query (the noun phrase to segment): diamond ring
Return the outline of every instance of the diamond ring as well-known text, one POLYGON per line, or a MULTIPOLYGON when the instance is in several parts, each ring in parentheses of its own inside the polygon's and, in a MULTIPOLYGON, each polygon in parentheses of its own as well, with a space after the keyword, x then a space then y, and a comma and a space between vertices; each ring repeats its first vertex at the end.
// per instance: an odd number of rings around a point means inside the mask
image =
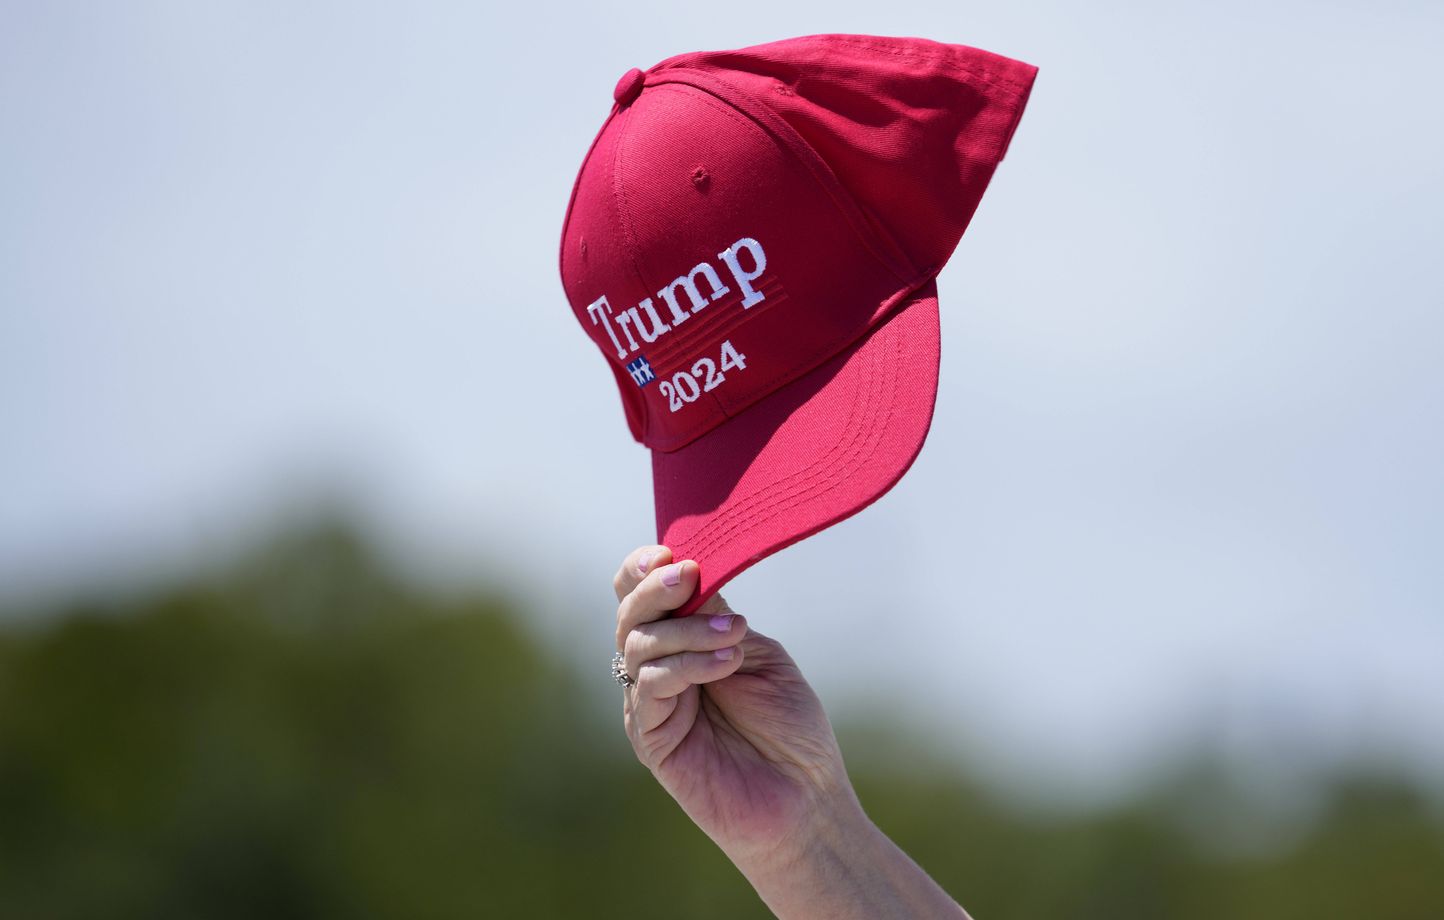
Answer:
POLYGON ((611 665, 611 674, 614 680, 620 685, 624 687, 630 687, 636 685, 636 680, 626 672, 623 655, 619 652, 614 654, 611 665))

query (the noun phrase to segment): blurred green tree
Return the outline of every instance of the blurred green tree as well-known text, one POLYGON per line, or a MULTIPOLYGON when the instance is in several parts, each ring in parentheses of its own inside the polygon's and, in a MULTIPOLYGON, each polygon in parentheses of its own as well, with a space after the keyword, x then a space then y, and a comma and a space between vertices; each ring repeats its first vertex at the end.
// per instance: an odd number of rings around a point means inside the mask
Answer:
MULTIPOLYGON (((131 601, 75 605, 0 630, 0 918, 333 918, 767 917, 743 880, 631 758, 615 714, 582 701, 595 697, 520 628, 519 603, 496 594, 457 599, 434 595, 395 578, 346 526, 330 525, 280 537, 231 569, 131 601)), ((1319 820, 1286 846, 1246 857, 1222 855, 1196 843, 1156 796, 1104 814, 1047 819, 1009 811, 946 764, 897 771, 879 760, 853 765, 860 795, 880 825, 980 917, 1173 917, 1294 918, 1353 915, 1383 918, 1444 918, 1444 831, 1419 794, 1403 783, 1359 776, 1340 780, 1319 820)))

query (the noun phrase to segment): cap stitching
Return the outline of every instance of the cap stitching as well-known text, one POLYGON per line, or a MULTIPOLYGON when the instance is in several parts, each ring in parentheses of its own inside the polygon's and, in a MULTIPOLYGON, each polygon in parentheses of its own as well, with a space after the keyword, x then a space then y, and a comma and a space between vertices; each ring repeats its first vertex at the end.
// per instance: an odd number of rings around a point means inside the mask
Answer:
POLYGON ((770 280, 758 285, 757 289, 766 298, 752 307, 735 313, 729 318, 716 321, 713 327, 705 330, 700 327, 695 331, 674 329, 674 336, 660 349, 655 349, 651 359, 654 366, 665 366, 687 353, 692 352, 693 348, 707 339, 724 335, 751 319, 764 314, 776 305, 786 301, 786 290, 773 272, 770 280))
POLYGON ((692 555, 703 556, 740 525, 735 522, 760 510, 764 515, 758 522, 770 520, 777 506, 791 498, 794 490, 810 481, 823 470, 837 468, 850 462, 859 444, 865 441, 868 432, 858 422, 859 416, 866 418, 883 379, 874 373, 877 358, 869 357, 865 375, 867 383, 862 399, 853 401, 846 424, 847 435, 803 468, 759 486, 750 492, 738 502, 697 530, 687 542, 699 541, 689 548, 692 555), (842 462, 834 466, 833 460, 840 457, 842 462))
POLYGON ((566 290, 566 261, 567 241, 575 208, 575 204, 581 184, 581 180, 586 167, 612 120, 619 108, 614 104, 610 113, 594 137, 582 161, 582 166, 574 180, 563 221, 563 231, 558 256, 558 267, 564 293, 569 299, 570 295, 566 290))
MULTIPOLYGON (((879 311, 885 316, 893 312, 899 303, 920 286, 920 280, 909 283, 880 301, 867 325, 857 331, 845 330, 809 354, 796 360, 781 372, 764 381, 754 381, 755 388, 761 391, 781 381, 798 378, 816 368, 822 358, 834 355, 882 325, 876 321, 879 311)), ((722 419, 701 418, 671 435, 654 437, 650 423, 642 440, 649 448, 671 452, 683 447, 772 393, 765 393, 743 406, 727 409, 715 393, 710 395, 713 403, 723 415, 722 419)), ((683 81, 678 81, 695 92, 689 93, 680 87, 652 84, 653 91, 670 90, 701 102, 751 130, 758 131, 772 141, 773 134, 755 120, 705 89, 683 81)), ((875 255, 881 266, 897 277, 896 271, 884 260, 875 255)), ((870 251, 872 246, 855 226, 854 231, 870 251)), ((614 181, 620 186, 617 176, 618 170, 614 167, 614 181)), ((641 273, 634 260, 633 265, 641 281, 641 273)), ((649 405, 646 421, 651 422, 651 411, 649 405)), ((636 250, 636 243, 629 237, 628 243, 636 250)), ((923 276, 923 280, 933 277, 931 273, 923 276)), ((681 351, 681 347, 674 344, 670 347, 681 351)), ((622 141, 618 139, 618 157, 622 141)))
POLYGON ((741 526, 743 530, 755 525, 739 525, 736 521, 761 512, 757 525, 775 516, 774 510, 795 498, 830 471, 846 470, 865 448, 873 432, 859 420, 870 418, 892 376, 887 367, 882 374, 877 373, 881 355, 873 354, 868 358, 869 364, 860 371, 869 383, 862 399, 853 402, 846 424, 848 436, 803 468, 758 487, 742 500, 709 522, 692 536, 701 540, 695 550, 699 555, 711 548, 741 526))
MULTIPOLYGON (((755 405, 777 391, 769 389, 779 382, 791 382, 818 368, 826 357, 835 356, 849 345, 866 337, 869 332, 883 328, 886 324, 880 323, 841 343, 834 341, 795 361, 783 371, 761 381, 754 381, 756 389, 768 391, 755 399, 730 411, 720 406, 724 419, 703 419, 686 428, 672 440, 678 441, 670 450, 648 444, 651 449, 672 452, 686 446, 702 434, 709 432, 741 412, 755 405)), ((882 302, 896 299, 895 295, 882 302)))
MULTIPOLYGON (((897 311, 901 303, 909 299, 916 289, 911 289, 894 293, 881 301, 878 307, 885 319, 881 322, 871 323, 861 332, 844 342, 841 348, 835 345, 820 349, 807 356, 800 361, 757 384, 761 388, 771 387, 780 381, 799 379, 807 373, 818 368, 823 362, 818 360, 827 356, 840 354, 845 348, 864 340, 870 335, 883 328, 897 311)), ((755 404, 761 399, 748 403, 747 408, 755 404)))
MULTIPOLYGON (((613 180, 613 189, 629 252, 631 265, 642 291, 650 291, 651 287, 645 279, 637 255, 640 250, 630 219, 630 210, 621 178, 618 164, 621 158, 621 151, 630 128, 630 116, 621 128, 614 157, 613 180)), ((645 409, 644 444, 653 427, 653 411, 645 395, 641 401, 645 409)), ((713 406, 725 416, 725 412, 715 394, 705 394, 713 406)), ((626 109, 629 113, 635 110, 635 106, 640 97, 640 92, 626 109)), ((669 87, 655 85, 652 91, 664 90, 669 87)), ((690 432, 700 426, 700 421, 686 431, 690 432)))
MULTIPOLYGON (((812 492, 828 489, 855 470, 857 461, 867 459, 873 455, 890 425, 896 406, 890 397, 887 401, 888 409, 881 426, 859 435, 850 442, 848 454, 836 464, 825 478, 817 470, 824 462, 820 460, 802 471, 752 493, 746 502, 747 507, 717 518, 706 530, 710 531, 703 544, 689 548, 692 556, 704 556, 718 545, 734 536, 750 532, 771 521, 812 492), (752 508, 752 499, 781 483, 790 483, 790 490, 772 497, 759 509, 752 508), (748 520, 737 519, 744 514, 752 519, 748 520), (715 529, 725 519, 727 526, 715 529)), ((882 397, 884 388, 889 396, 895 391, 896 374, 888 373, 884 384, 879 389, 878 396, 882 397)), ((894 344, 894 356, 901 356, 902 342, 900 338, 894 344)), ((875 399, 869 398, 869 411, 875 399)))
MULTIPOLYGON (((775 290, 767 292, 767 300, 754 308, 751 314, 743 313, 719 320, 708 338, 712 341, 725 340, 738 330, 769 310, 783 308, 793 301, 779 284, 775 290)), ((696 359, 696 349, 688 349, 685 354, 680 352, 670 353, 650 361, 655 372, 673 371, 684 366, 690 361, 696 359)))
MULTIPOLYGON (((819 368, 826 358, 838 355, 844 349, 886 327, 886 321, 871 326, 852 338, 840 344, 832 342, 796 360, 783 370, 761 381, 755 381, 756 388, 767 392, 751 401, 730 411, 722 408, 725 418, 720 420, 703 420, 683 430, 675 440, 681 442, 667 449, 647 444, 650 449, 672 452, 686 445, 741 412, 755 405, 777 391, 768 389, 780 382, 791 382, 819 368)), ((882 301, 879 306, 885 307, 884 315, 892 315, 898 308, 898 304, 914 293, 916 289, 897 292, 882 301)))
MULTIPOLYGON (((730 117, 750 124, 778 143, 811 173, 814 180, 833 201, 834 206, 878 264, 906 284, 916 284, 926 276, 913 276, 898 270, 915 268, 911 264, 898 266, 880 250, 881 241, 872 239, 877 230, 869 224, 862 212, 850 213, 848 206, 858 207, 855 198, 812 146, 783 118, 764 103, 752 98, 750 94, 718 75, 704 70, 676 68, 658 76, 657 88, 664 85, 663 80, 684 85, 704 95, 709 103, 730 117), (710 83, 720 84, 728 92, 756 107, 779 124, 769 125, 722 95, 710 83), (798 145, 812 153, 811 160, 793 148, 798 145)), ((908 256, 896 242, 891 241, 903 257, 908 256)))
POLYGON ((936 53, 927 53, 921 48, 915 49, 897 48, 843 36, 825 35, 816 37, 823 41, 853 46, 909 60, 934 62, 943 61, 954 68, 975 78, 983 84, 1017 95, 1022 95, 1023 86, 1008 77, 990 74, 960 62, 952 47, 968 47, 943 45, 936 53))
MULTIPOLYGON (((627 106, 621 113, 621 121, 613 154, 612 175, 612 192, 618 215, 618 221, 628 252, 628 259, 642 290, 649 289, 637 260, 638 245, 632 228, 621 175, 622 150, 626 142, 630 127, 632 106, 627 106)), ((643 408, 642 441, 645 442, 653 427, 653 412, 645 395, 639 401, 643 408)))

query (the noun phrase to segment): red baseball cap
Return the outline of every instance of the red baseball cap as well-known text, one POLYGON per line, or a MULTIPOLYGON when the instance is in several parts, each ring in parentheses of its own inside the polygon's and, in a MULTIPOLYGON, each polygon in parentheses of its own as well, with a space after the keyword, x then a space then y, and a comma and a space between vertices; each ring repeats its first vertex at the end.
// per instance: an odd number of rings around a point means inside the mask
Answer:
POLYGON ((898 482, 925 442, 935 402, 939 356, 937 276, 962 236, 1024 110, 1037 68, 977 49, 913 38, 818 34, 736 50, 685 54, 624 75, 614 90, 615 105, 583 161, 565 217, 560 250, 561 281, 576 318, 604 355, 617 382, 632 436, 652 450, 658 541, 701 565, 700 587, 681 612, 691 612, 733 576, 764 557, 861 510, 898 482))

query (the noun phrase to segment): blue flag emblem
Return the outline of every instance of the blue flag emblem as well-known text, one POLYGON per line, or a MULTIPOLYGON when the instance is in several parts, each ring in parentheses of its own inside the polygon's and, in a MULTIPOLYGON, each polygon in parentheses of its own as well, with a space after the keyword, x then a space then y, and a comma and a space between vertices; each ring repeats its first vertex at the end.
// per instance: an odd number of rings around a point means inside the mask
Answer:
POLYGON ((639 355, 636 360, 626 365, 626 369, 639 387, 644 387, 655 379, 651 366, 644 356, 639 355))

